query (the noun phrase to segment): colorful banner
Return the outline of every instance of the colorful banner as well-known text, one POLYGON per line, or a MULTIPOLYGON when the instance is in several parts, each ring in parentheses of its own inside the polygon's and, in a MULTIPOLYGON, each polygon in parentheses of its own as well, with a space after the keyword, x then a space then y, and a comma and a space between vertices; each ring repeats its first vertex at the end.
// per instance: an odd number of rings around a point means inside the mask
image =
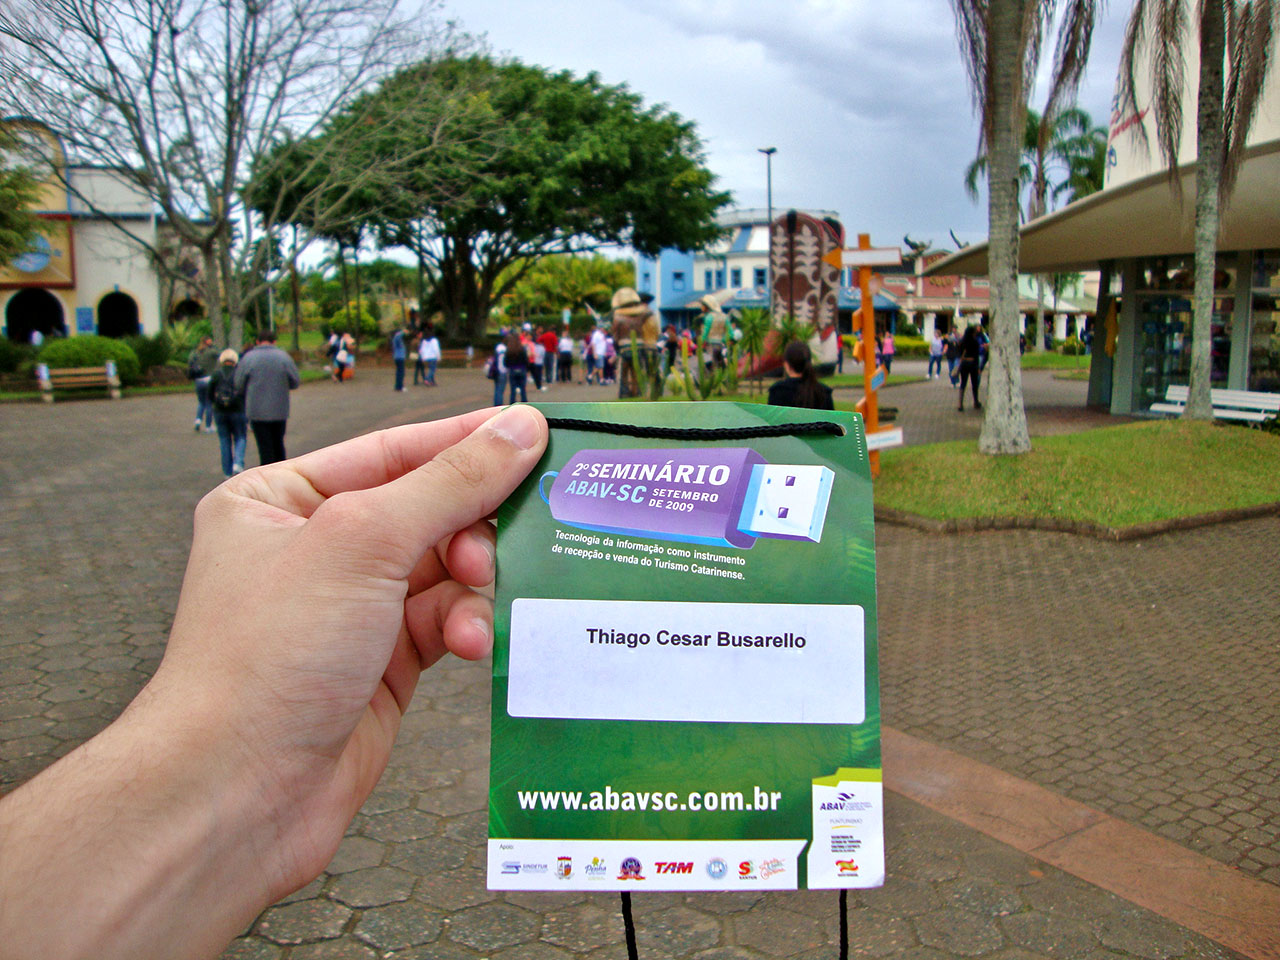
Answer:
POLYGON ((848 414, 730 403, 536 404, 550 418, 675 429, 674 435, 644 438, 555 426, 542 463, 499 511, 493 680, 488 879, 491 889, 718 890, 872 887, 884 881, 874 545, 871 484, 861 420, 848 414), (812 422, 837 423, 845 434, 689 436, 687 429, 765 428, 812 422))

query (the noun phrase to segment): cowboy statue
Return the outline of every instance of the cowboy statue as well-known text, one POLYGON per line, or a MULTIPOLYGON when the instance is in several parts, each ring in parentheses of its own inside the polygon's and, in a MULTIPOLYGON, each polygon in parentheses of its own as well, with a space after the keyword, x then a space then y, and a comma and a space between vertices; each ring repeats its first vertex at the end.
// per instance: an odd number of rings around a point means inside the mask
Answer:
POLYGON ((637 364, 645 379, 657 375, 659 324, 657 315, 648 307, 653 295, 638 293, 630 287, 617 289, 612 298, 612 324, 611 333, 617 350, 619 363, 618 380, 620 398, 639 395, 636 372, 637 364), (634 362, 631 355, 633 333, 639 353, 634 362))

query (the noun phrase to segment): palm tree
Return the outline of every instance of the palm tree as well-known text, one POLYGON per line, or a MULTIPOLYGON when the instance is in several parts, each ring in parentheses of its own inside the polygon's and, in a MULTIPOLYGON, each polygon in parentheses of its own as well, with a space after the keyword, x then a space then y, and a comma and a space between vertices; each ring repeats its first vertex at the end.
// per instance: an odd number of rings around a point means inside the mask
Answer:
POLYGON ((1103 189, 1108 147, 1108 129, 1102 126, 1091 126, 1070 140, 1064 147, 1067 160, 1067 174, 1052 190, 1053 201, 1065 200, 1068 204, 1103 189))
MULTIPOLYGON (((1065 107, 1054 112, 1041 114, 1027 107, 1019 172, 1019 191, 1027 190, 1024 222, 1033 220, 1047 212, 1050 198, 1057 199, 1063 186, 1095 149, 1091 135, 1101 130, 1104 160, 1105 156, 1106 130, 1094 126, 1089 113, 1077 107, 1065 107)), ((975 202, 979 197, 978 186, 979 177, 987 172, 987 155, 981 151, 965 171, 965 190, 975 202)), ((1032 344, 1033 351, 1044 351, 1043 327, 1044 277, 1036 274, 1037 299, 1032 344)))
POLYGON ((1053 116, 1072 98, 1083 72, 1102 0, 950 0, 957 22, 960 45, 981 121, 981 144, 988 154, 989 268, 992 326, 988 368, 988 400, 978 450, 988 454, 1018 454, 1030 450, 1022 386, 1018 336, 1019 166, 1030 80, 1035 76, 1044 40, 1054 22, 1058 23, 1055 59, 1044 114, 1053 116))
MULTIPOLYGON (((1198 20, 1199 66, 1197 89, 1197 136, 1192 343, 1188 401, 1183 416, 1192 419, 1211 419, 1211 327, 1217 242, 1222 214, 1233 189, 1274 50, 1274 33, 1280 10, 1267 0, 1136 0, 1131 13, 1121 57, 1119 92, 1120 109, 1137 114, 1135 68, 1140 49, 1146 53, 1152 69, 1151 105, 1159 148, 1177 199, 1181 203, 1177 156, 1182 129, 1184 84, 1184 50, 1194 20, 1198 20)), ((1145 141, 1145 127, 1140 123, 1133 126, 1134 135, 1145 141)))

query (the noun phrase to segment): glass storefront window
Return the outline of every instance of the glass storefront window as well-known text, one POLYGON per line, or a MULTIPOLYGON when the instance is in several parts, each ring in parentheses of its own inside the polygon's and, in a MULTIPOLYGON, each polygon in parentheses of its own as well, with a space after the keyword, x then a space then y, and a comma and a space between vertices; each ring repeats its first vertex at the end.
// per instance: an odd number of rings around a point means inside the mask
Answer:
POLYGON ((1248 380, 1248 390, 1280 392, 1280 250, 1272 250, 1259 253, 1255 260, 1252 281, 1252 309, 1248 380))
MULTIPOLYGON (((1192 329, 1192 294, 1193 276, 1189 258, 1156 258, 1143 264, 1140 274, 1137 304, 1140 350, 1136 409, 1143 410, 1164 399, 1169 385, 1188 385, 1191 359, 1192 329)), ((1230 360, 1231 330, 1234 298, 1230 296, 1215 296, 1211 332, 1211 388, 1227 387, 1230 360)), ((1230 272, 1220 271, 1214 283, 1219 293, 1230 292, 1233 282, 1230 272)))

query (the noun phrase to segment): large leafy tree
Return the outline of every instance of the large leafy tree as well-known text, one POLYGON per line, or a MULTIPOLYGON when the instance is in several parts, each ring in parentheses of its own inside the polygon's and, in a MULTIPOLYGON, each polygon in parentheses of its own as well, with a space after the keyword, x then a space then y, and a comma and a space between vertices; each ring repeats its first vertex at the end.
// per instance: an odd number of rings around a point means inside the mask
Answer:
POLYGON ((513 264, 510 269, 520 271, 521 277, 512 286, 505 300, 517 316, 558 313, 566 307, 576 312, 586 303, 599 312, 607 311, 613 291, 624 286, 635 286, 635 273, 633 261, 613 259, 598 254, 593 256, 551 255, 540 259, 527 269, 523 263, 513 264))
POLYGON ((0 164, 0 264, 5 264, 30 248, 37 231, 37 219, 29 211, 37 196, 37 185, 26 169, 0 164))
POLYGON ((1055 20, 1058 24, 1055 58, 1044 113, 1051 116, 1074 95, 1086 62, 1101 0, 951 0, 957 21, 960 44, 981 121, 981 144, 988 157, 989 262, 992 326, 988 368, 988 399, 978 450, 988 454, 1019 454, 1030 449, 1021 379, 1017 277, 1019 244, 1019 175, 1029 90, 1040 60, 1043 42, 1055 20))
MULTIPOLYGON (((474 336, 485 330, 491 310, 545 254, 587 252, 605 244, 624 243, 651 254, 666 246, 698 249, 719 235, 714 215, 730 196, 716 190, 693 125, 662 106, 647 107, 625 87, 604 85, 595 74, 584 77, 478 56, 456 59, 434 77, 442 85, 484 90, 484 100, 500 123, 500 139, 486 138, 439 155, 430 173, 435 181, 466 183, 466 189, 440 196, 429 181, 424 192, 415 181, 389 192, 377 211, 382 242, 406 247, 435 266, 439 276, 437 294, 450 333, 474 336)), ((417 131, 401 128, 395 137, 413 139, 417 131)))
MULTIPOLYGON (((439 3, 429 0, 424 11, 400 12, 396 0, 147 0, 8 0, 0 5, 0 106, 16 111, 36 103, 40 118, 60 135, 72 160, 107 166, 161 215, 179 244, 194 251, 201 262, 199 279, 217 338, 240 342, 245 308, 270 279, 257 238, 276 232, 278 208, 249 209, 243 199, 259 176, 285 176, 268 160, 285 136, 312 137, 371 85, 405 64, 455 42, 451 30, 434 16, 439 3)), ((347 149, 361 140, 335 138, 294 172, 325 188, 359 189, 380 170, 346 163, 347 149)), ((147 249, 158 268, 170 266, 156 244, 147 249)), ((369 115, 369 129, 395 120, 369 115)), ((93 209, 97 198, 81 194, 79 201, 93 209)))
MULTIPOLYGON (((1280 7, 1267 0, 1146 0, 1136 0, 1129 19, 1121 59, 1119 91, 1121 110, 1138 115, 1136 69, 1140 57, 1145 55, 1150 66, 1151 85, 1150 100, 1160 153, 1166 165, 1175 194, 1181 194, 1177 158, 1183 123, 1186 52, 1193 30, 1198 38, 1199 64, 1197 84, 1193 318, 1189 394, 1184 417, 1211 420, 1211 330, 1214 274, 1221 218, 1242 164, 1247 141, 1275 51, 1275 33, 1280 7)), ((1143 123, 1133 124, 1134 136, 1147 137, 1143 123)))
MULTIPOLYGON (((1028 222, 1048 212, 1051 201, 1061 196, 1068 183, 1084 190, 1091 162, 1097 155, 1099 141, 1105 158, 1106 130, 1094 125, 1088 113, 1079 107, 1067 106, 1054 112, 1041 114, 1027 107, 1019 172, 1019 186, 1026 194, 1024 218, 1028 222)), ((978 200, 978 179, 987 172, 988 155, 981 151, 965 172, 965 188, 971 199, 978 200)), ((1044 350, 1043 328, 1044 276, 1036 275, 1037 304, 1032 341, 1034 351, 1044 350)))

